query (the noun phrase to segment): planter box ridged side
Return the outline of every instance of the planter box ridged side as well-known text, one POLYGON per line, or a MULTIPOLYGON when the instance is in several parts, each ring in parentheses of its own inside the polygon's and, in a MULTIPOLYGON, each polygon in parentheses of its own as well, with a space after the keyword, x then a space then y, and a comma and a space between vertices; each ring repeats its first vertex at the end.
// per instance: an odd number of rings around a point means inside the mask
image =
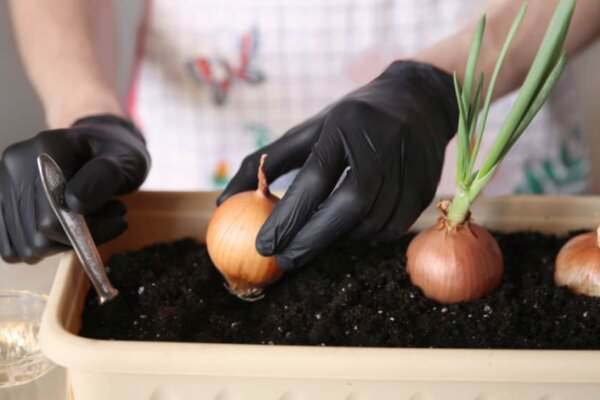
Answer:
MULTIPOLYGON (((600 392, 600 352, 594 351, 363 348, 241 345, 222 344, 135 342, 92 340, 77 336, 85 295, 89 286, 75 257, 69 253, 63 258, 52 289, 40 333, 42 348, 49 358, 68 369, 76 400, 126 399, 131 400, 168 400, 201 399, 232 400, 252 399, 271 400, 309 400, 462 399, 597 399, 600 392)), ((144 192, 128 196, 130 229, 125 235, 102 247, 101 252, 105 258, 118 251, 133 250, 152 243, 190 236, 203 240, 216 193, 160 193, 144 192)), ((472 209, 475 220, 489 228, 504 231, 531 229, 547 233, 564 233, 570 230, 595 227, 600 218, 600 197, 507 197, 481 201, 472 209)), ((414 226, 418 229, 430 225, 438 215, 432 206, 414 226)))

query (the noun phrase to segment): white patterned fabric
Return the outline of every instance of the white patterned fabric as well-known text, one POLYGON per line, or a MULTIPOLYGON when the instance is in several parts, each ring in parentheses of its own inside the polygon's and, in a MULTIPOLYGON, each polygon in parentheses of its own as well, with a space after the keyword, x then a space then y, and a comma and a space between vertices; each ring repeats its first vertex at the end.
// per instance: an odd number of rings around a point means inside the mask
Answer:
MULTIPOLYGON (((153 159, 153 168, 143 188, 169 190, 212 190, 221 188, 235 172, 244 156, 272 140, 348 92, 375 77, 393 60, 404 58, 450 34, 482 11, 483 1, 473 0, 149 0, 145 21, 140 29, 138 58, 130 94, 130 111, 145 132, 153 159)), ((577 116, 573 83, 568 70, 552 97, 498 171, 487 190, 487 194, 562 192, 577 192, 585 190, 587 183, 587 156, 577 116)), ((493 141, 502 118, 506 114, 515 96, 508 96, 495 104, 490 116, 488 133, 482 147, 483 155, 493 141)), ((452 193, 454 182, 454 144, 449 147, 439 194, 452 193)))

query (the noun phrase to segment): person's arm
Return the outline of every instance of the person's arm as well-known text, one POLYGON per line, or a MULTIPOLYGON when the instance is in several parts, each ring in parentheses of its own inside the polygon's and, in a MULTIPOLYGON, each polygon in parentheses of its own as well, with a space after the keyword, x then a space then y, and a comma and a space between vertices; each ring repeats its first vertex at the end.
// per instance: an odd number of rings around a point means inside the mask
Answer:
POLYGON ((44 1, 34 0, 10 0, 10 7, 15 34, 28 75, 43 104, 47 123, 50 128, 60 128, 69 126, 80 117, 98 114, 124 115, 124 111, 119 101, 115 88, 115 30, 114 15, 111 1, 63 0, 44 1))
POLYGON ((115 196, 136 190, 143 182, 152 163, 142 133, 125 115, 114 88, 115 64, 114 29, 112 8, 109 0, 11 0, 11 10, 17 38, 28 74, 42 102, 50 130, 46 130, 6 148, 0 159, 0 255, 5 261, 34 263, 44 257, 67 248, 69 243, 48 202, 40 181, 36 163, 39 155, 46 154, 55 160, 66 175, 65 203, 69 208, 85 215, 93 237, 99 243, 117 237, 126 227, 125 208, 115 196))
MULTIPOLYGON (((498 98, 517 88, 522 82, 541 42, 558 0, 531 0, 528 4, 527 12, 519 31, 512 44, 502 71, 497 81, 494 97, 498 98)), ((508 31, 521 5, 521 1, 507 0, 497 0, 491 2, 489 9, 485 10, 487 16, 486 29, 480 55, 479 70, 483 71, 487 80, 491 75, 499 52, 508 31)), ((450 73, 456 72, 461 81, 468 55, 470 45, 477 21, 473 21, 456 33, 442 40, 436 44, 416 54, 414 60, 434 65, 450 73)), ((584 48, 600 35, 600 0, 578 0, 566 42, 566 53, 572 55, 584 48)))

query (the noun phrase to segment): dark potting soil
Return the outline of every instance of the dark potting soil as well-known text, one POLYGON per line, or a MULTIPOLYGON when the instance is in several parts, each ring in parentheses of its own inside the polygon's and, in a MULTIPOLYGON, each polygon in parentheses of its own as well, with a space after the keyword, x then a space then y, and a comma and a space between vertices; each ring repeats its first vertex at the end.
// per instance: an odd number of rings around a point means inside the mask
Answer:
POLYGON ((529 233, 495 235, 505 255, 505 276, 501 287, 491 295, 478 301, 453 305, 442 305, 424 298, 419 289, 411 285, 405 270, 405 251, 412 234, 395 243, 374 248, 364 247, 331 250, 301 270, 289 274, 267 290, 265 299, 251 303, 245 302, 229 294, 223 285, 223 279, 213 266, 204 246, 192 240, 184 240, 151 246, 140 251, 116 255, 109 262, 109 277, 122 294, 104 306, 98 306, 94 293, 89 292, 85 307, 81 335, 101 339, 278 344, 300 345, 491 348, 600 349, 600 300, 577 295, 553 285, 553 261, 559 249, 568 238, 529 233))

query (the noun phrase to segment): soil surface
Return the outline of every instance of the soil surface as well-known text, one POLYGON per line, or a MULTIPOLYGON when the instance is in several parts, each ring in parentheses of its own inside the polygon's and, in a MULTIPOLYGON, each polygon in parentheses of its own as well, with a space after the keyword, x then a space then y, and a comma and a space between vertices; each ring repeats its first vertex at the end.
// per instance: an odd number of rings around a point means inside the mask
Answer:
POLYGON ((423 297, 420 290, 411 285, 405 270, 405 251, 412 234, 395 243, 383 246, 332 250, 301 270, 287 275, 267 290, 265 299, 251 303, 242 301, 228 293, 223 284, 223 279, 211 263, 204 246, 190 239, 155 245, 139 251, 114 256, 109 263, 109 277, 121 293, 117 299, 100 307, 93 293, 89 292, 84 312, 81 335, 92 338, 132 340, 212 342, 344 346, 499 348, 600 349, 600 300, 577 295, 553 285, 553 260, 566 238, 524 232, 496 236, 505 256, 505 276, 501 287, 488 297, 474 302, 452 305, 440 305, 423 297))

